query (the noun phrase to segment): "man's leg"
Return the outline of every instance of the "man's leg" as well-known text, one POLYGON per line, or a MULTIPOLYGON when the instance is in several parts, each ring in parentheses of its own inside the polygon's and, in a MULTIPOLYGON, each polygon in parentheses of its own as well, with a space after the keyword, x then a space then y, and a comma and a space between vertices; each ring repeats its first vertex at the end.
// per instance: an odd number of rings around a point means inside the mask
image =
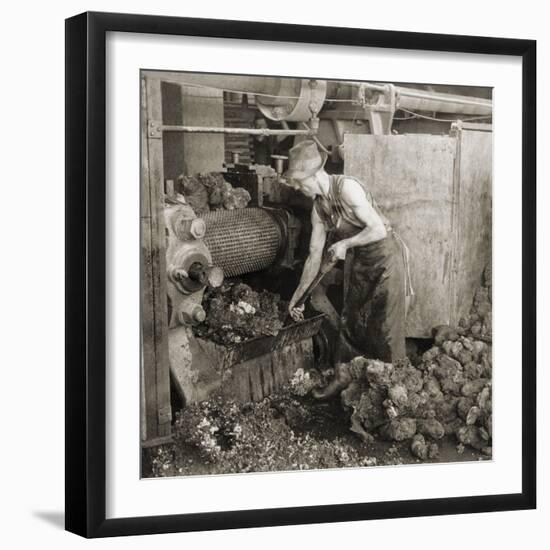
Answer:
POLYGON ((318 399, 328 399, 338 394, 350 384, 351 380, 348 370, 341 366, 358 356, 366 354, 365 341, 363 337, 365 333, 365 325, 367 321, 369 306, 368 302, 372 287, 371 280, 365 276, 365 267, 355 261, 351 268, 349 284, 345 296, 341 325, 334 353, 335 363, 335 377, 329 385, 321 390, 317 389, 313 390, 313 396, 318 399))

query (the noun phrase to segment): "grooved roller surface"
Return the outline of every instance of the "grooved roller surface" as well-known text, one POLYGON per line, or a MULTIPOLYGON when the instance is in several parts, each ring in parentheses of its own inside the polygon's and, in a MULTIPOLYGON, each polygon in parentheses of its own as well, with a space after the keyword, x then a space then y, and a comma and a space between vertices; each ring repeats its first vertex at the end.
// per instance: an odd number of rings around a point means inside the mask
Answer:
POLYGON ((212 256, 213 264, 222 268, 226 277, 231 277, 264 269, 271 265, 275 260, 282 245, 283 240, 280 229, 277 223, 269 213, 259 208, 247 208, 243 209, 210 211, 203 216, 206 226, 206 232, 204 240, 212 256))

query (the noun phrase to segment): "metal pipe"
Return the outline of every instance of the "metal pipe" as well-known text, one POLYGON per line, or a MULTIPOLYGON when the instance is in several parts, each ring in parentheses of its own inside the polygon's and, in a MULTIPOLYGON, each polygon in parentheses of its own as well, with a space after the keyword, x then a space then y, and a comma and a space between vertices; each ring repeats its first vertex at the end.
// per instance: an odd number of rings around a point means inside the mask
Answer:
POLYGON ((396 87, 396 91, 400 97, 420 99, 445 103, 453 103, 471 106, 471 105, 475 106, 486 107, 490 109, 492 108, 492 101, 487 99, 464 96, 417 90, 400 87, 396 87))
POLYGON ((401 107, 410 110, 438 112, 471 115, 492 115, 492 101, 479 98, 469 98, 462 96, 456 96, 449 94, 440 94, 416 91, 409 92, 402 92, 403 88, 396 90, 397 96, 397 110, 401 107))
POLYGON ((162 125, 158 127, 159 131, 191 133, 204 133, 227 134, 244 134, 270 136, 271 135, 278 136, 301 135, 312 136, 316 134, 315 130, 307 129, 309 130, 287 130, 255 128, 236 128, 214 127, 189 126, 175 125, 162 125))
MULTIPOLYGON (((193 86, 213 88, 231 92, 248 93, 273 97, 270 101, 276 103, 285 99, 298 99, 300 92, 301 78, 289 78, 258 76, 205 74, 148 70, 142 73, 145 78, 157 78, 165 82, 170 82, 185 86, 193 86)), ((398 100, 397 107, 401 106, 407 109, 428 111, 477 115, 492 115, 492 101, 487 99, 436 92, 430 92, 425 90, 396 86, 395 89, 398 100)), ((354 99, 356 90, 359 86, 364 86, 373 91, 381 93, 387 91, 387 85, 377 83, 348 81, 344 82, 327 81, 327 98, 354 99)))
POLYGON ((187 86, 207 87, 230 92, 261 94, 276 96, 281 98, 288 97, 298 99, 301 80, 296 78, 289 78, 258 76, 228 75, 194 73, 161 71, 149 71, 143 71, 142 75, 147 78, 156 78, 166 82, 187 86))
POLYGON ((301 122, 302 126, 309 131, 312 132, 310 135, 320 149, 327 154, 330 155, 330 151, 327 150, 321 142, 315 135, 315 134, 309 127, 305 122, 301 122))
MULTIPOLYGON (((395 86, 397 108, 401 107, 412 110, 419 110, 437 112, 455 113, 475 115, 492 115, 492 100, 488 99, 429 91, 399 86, 395 86)), ((336 95, 336 99, 354 99, 357 89, 361 86, 374 92, 383 93, 388 91, 387 85, 367 82, 346 82, 340 84, 340 88, 332 86, 327 92, 328 101, 336 95), (342 95, 342 88, 345 93, 342 95)))

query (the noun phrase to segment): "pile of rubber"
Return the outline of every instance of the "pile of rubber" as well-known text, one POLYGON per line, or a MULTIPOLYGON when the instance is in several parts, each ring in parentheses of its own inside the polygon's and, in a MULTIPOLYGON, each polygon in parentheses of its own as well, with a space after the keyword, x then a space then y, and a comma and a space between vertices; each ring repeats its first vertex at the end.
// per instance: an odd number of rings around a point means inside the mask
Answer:
POLYGON ((434 346, 422 355, 420 363, 414 366, 407 360, 394 364, 358 357, 341 367, 352 382, 342 393, 342 403, 351 410, 351 429, 367 441, 376 436, 395 441, 411 440, 411 452, 420 459, 436 458, 439 452, 437 441, 448 435, 456 437, 459 450, 469 446, 491 457, 492 450, 492 356, 490 340, 491 291, 490 276, 486 269, 483 287, 476 292, 471 312, 467 319, 461 320, 460 327, 439 326, 434 329, 434 346))
POLYGON ((186 201, 193 209, 198 216, 202 215, 210 210, 223 209, 229 210, 245 208, 251 200, 251 196, 247 190, 243 188, 235 188, 228 182, 223 177, 221 173, 213 172, 188 176, 180 175, 177 181, 178 184, 177 191, 184 195, 186 201))
POLYGON ((220 288, 208 289, 205 293, 202 305, 206 313, 206 320, 193 329, 196 336, 224 345, 229 345, 242 342, 259 336, 276 335, 282 327, 286 312, 286 304, 280 300, 280 295, 265 291, 257 292, 247 285, 239 282, 226 282, 220 288))

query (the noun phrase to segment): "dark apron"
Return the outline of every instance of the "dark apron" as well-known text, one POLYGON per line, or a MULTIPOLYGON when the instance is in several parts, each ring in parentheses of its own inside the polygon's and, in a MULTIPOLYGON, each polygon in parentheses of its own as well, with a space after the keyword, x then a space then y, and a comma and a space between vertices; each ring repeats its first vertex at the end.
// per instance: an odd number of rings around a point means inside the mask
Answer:
MULTIPOLYGON (((342 324, 335 352, 336 363, 349 361, 360 355, 390 363, 405 358, 405 322, 406 318, 405 295, 405 274, 402 248, 391 228, 385 238, 367 245, 350 248, 347 252, 345 266, 344 304, 342 312, 342 324)), ((341 218, 337 227, 328 232, 327 246, 336 242, 356 235, 362 229, 341 218)))

